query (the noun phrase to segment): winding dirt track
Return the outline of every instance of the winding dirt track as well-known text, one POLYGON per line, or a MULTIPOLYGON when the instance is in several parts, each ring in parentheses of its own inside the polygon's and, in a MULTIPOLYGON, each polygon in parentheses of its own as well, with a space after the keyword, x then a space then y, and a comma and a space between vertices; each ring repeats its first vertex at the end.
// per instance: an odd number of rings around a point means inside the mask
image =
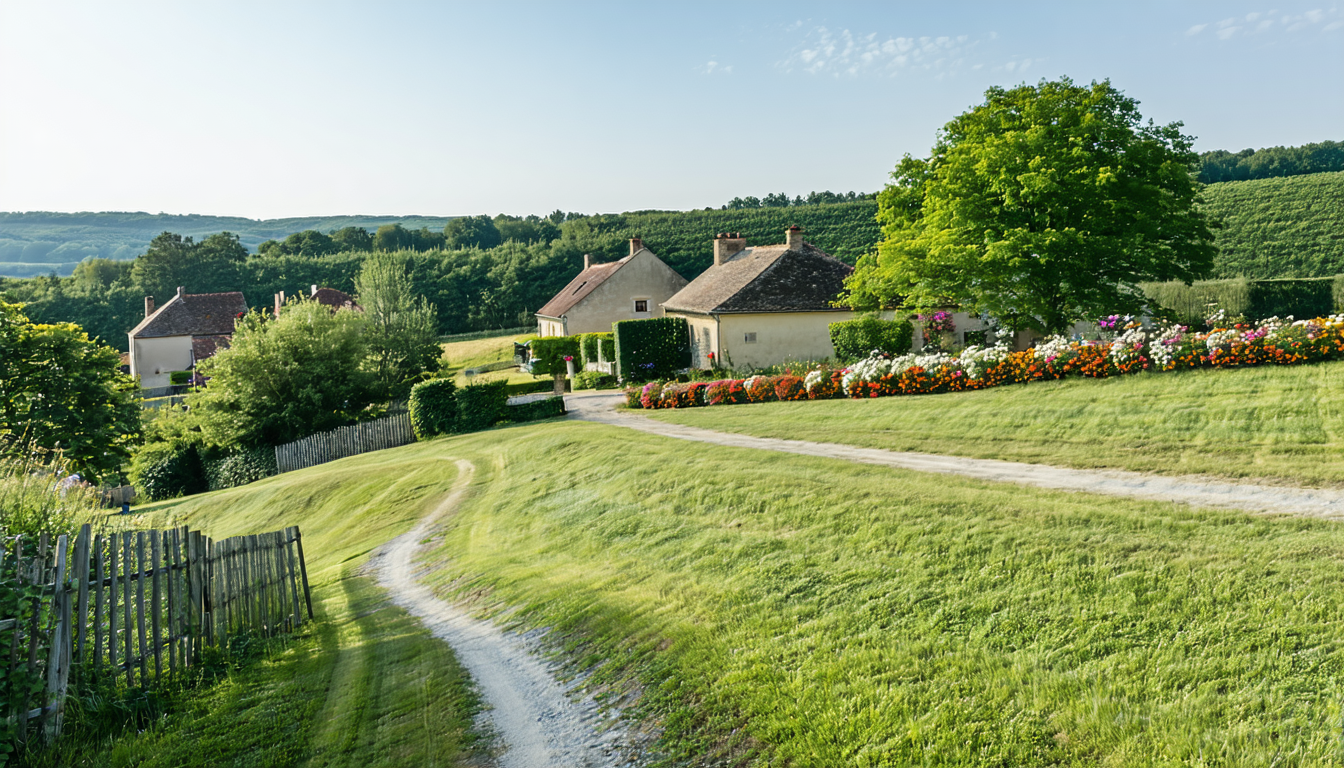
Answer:
POLYGON ((565 687, 557 681, 553 670, 524 638, 473 617, 459 608, 436 597, 431 590, 418 582, 413 560, 422 542, 431 534, 438 523, 460 503, 476 469, 470 462, 458 460, 459 477, 448 497, 409 532, 389 542, 372 560, 379 580, 395 604, 418 616, 435 636, 447 642, 475 682, 489 709, 485 716, 505 749, 498 762, 501 768, 604 768, 627 764, 620 754, 624 739, 619 729, 602 732, 599 708, 591 699, 572 700, 565 687))
POLYGON ((953 474, 984 480, 1132 498, 1331 519, 1344 519, 1344 491, 1256 485, 1191 476, 1167 476, 1126 471, 1072 469, 1038 464, 893 451, 807 441, 757 437, 666 423, 633 413, 614 410, 624 395, 603 392, 566 396, 566 403, 572 418, 625 427, 672 438, 728 446, 768 450, 937 473, 953 474))

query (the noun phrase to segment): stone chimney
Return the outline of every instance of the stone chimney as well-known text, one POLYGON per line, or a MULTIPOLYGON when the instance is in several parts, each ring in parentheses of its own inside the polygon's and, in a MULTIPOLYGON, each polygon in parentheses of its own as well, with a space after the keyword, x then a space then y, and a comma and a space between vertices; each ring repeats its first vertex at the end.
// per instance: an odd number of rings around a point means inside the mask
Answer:
POLYGON ((720 233, 716 235, 714 242, 714 266, 720 265, 737 253, 746 248, 746 240, 737 233, 720 233))
POLYGON ((178 287, 177 288, 177 295, 179 298, 185 296, 184 287, 180 286, 178 287))
POLYGON ((145 317, 149 317, 154 311, 155 305, 153 296, 146 295, 144 301, 144 305, 145 317))
POLYGON ((280 313, 283 304, 282 295, 281 293, 275 293, 273 296, 273 316, 278 317, 280 313))
POLYGON ((803 231, 801 227, 797 225, 793 225, 786 229, 786 241, 787 247, 791 250, 800 250, 803 245, 803 231))
POLYGON ((310 291, 310 297, 315 298, 318 291, 318 286, 312 283, 310 291))
POLYGON ((584 253, 583 258, 583 264, 584 270, 590 269, 591 265, 591 254, 584 253))
POLYGON ((629 245, 630 249, 629 254, 631 257, 644 247, 640 237, 637 236, 629 239, 629 245))

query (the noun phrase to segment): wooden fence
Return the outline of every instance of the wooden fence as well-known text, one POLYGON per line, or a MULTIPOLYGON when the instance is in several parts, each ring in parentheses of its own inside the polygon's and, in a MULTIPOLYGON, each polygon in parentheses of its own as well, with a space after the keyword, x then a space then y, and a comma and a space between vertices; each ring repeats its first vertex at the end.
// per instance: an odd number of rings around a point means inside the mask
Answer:
POLYGON ((191 666, 205 647, 226 644, 231 635, 252 631, 270 635, 292 629, 313 617, 301 537, 298 528, 216 541, 188 528, 93 535, 85 524, 71 542, 63 534, 53 544, 45 534, 34 544, 20 538, 0 541, 0 650, 8 633, 8 675, 4 682, 15 703, 8 715, 20 742, 39 734, 50 742, 59 735, 71 673, 125 675, 126 685, 148 687, 150 682, 191 666))
POLYGON ((379 419, 339 428, 276 447, 275 452, 278 473, 288 472, 368 452, 406 445, 416 441, 408 412, 399 412, 379 419))

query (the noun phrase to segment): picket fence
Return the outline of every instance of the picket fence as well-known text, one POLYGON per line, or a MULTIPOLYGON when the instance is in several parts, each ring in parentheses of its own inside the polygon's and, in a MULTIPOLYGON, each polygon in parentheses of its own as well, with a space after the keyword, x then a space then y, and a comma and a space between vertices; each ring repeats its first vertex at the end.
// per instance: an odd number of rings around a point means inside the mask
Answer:
POLYGON ((297 441, 277 446, 275 452, 277 471, 281 473, 292 471, 368 452, 401 446, 415 442, 415 435, 408 412, 399 412, 385 417, 316 434, 297 441))
POLYGON ((198 531, 181 528, 93 535, 86 524, 71 541, 63 534, 53 544, 45 533, 34 545, 20 537, 0 541, 0 574, 6 587, 0 611, 0 650, 7 633, 9 642, 7 686, 13 698, 8 716, 18 742, 39 735, 49 743, 59 737, 71 674, 124 674, 128 686, 148 687, 150 682, 192 666, 207 646, 226 646, 231 635, 253 632, 269 635, 293 629, 313 616, 301 536, 297 527, 256 535, 239 536, 215 541, 198 531))

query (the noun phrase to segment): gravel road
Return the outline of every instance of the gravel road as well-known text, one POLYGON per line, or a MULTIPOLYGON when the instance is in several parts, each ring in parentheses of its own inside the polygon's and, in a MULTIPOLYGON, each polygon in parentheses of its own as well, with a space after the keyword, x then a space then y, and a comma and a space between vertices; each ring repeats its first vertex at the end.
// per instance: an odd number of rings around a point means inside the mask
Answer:
POLYGON ((893 451, 807 441, 757 437, 666 423, 641 415, 636 411, 616 411, 616 405, 624 398, 620 393, 600 392, 565 396, 571 418, 621 426, 672 438, 737 447, 768 450, 828 458, 1039 487, 1196 505, 1344 520, 1344 491, 1259 485, 1191 476, 1173 476, 1114 470, 1085 470, 1016 462, 893 451))

